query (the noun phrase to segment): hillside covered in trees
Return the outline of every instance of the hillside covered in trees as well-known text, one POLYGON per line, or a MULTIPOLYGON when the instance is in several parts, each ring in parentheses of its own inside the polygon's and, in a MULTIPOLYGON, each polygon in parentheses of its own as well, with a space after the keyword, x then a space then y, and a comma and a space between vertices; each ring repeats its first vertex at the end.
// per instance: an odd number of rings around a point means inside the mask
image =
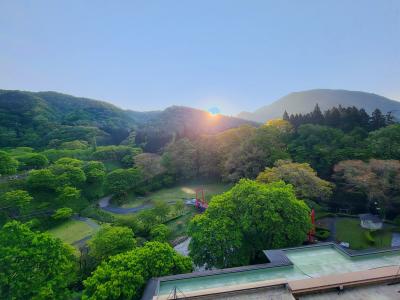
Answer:
POLYGON ((6 147, 25 146, 37 148, 58 147, 63 142, 68 142, 76 140, 84 141, 90 144, 109 145, 124 143, 136 143, 155 151, 159 149, 176 137, 193 136, 203 134, 215 133, 244 124, 254 124, 256 123, 231 117, 219 116, 211 120, 207 112, 191 108, 174 106, 162 111, 144 112, 126 111, 106 102, 72 96, 54 92, 35 92, 0 90, 0 147, 6 147))

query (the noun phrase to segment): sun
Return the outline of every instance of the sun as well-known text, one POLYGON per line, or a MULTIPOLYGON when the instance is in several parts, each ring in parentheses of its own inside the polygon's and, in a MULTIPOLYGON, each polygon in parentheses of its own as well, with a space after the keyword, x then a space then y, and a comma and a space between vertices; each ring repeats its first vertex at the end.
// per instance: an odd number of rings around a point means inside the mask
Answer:
POLYGON ((212 107, 208 109, 209 115, 212 117, 218 116, 221 112, 219 108, 217 107, 212 107))

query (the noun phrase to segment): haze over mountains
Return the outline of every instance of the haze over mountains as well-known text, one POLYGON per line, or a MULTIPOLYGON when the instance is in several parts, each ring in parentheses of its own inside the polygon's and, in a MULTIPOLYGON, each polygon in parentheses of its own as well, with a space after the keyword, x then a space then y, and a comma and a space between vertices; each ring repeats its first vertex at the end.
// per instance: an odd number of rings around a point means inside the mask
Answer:
POLYGON ((364 108, 369 114, 378 107, 383 113, 392 112, 398 119, 400 116, 400 102, 375 94, 357 91, 322 89, 315 89, 306 91, 294 92, 289 94, 268 105, 262 107, 253 112, 241 112, 237 117, 258 122, 264 122, 270 119, 281 118, 285 110, 290 114, 305 113, 311 112, 317 103, 318 103, 322 111, 326 110, 335 106, 341 105, 345 107, 352 106, 359 108, 364 108))

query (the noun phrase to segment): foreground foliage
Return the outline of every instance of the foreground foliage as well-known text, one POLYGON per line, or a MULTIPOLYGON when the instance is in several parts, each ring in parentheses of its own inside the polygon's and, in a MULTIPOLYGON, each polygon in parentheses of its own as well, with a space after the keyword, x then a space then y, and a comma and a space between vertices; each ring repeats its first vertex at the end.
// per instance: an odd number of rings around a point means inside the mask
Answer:
POLYGON ((229 191, 214 197, 205 213, 194 217, 189 226, 189 234, 192 238, 189 246, 191 255, 195 264, 200 265, 206 264, 207 268, 216 267, 221 268, 237 266, 248 264, 256 258, 260 251, 267 249, 280 248, 299 245, 303 242, 310 227, 309 210, 305 203, 296 199, 292 186, 279 182, 268 184, 259 183, 251 180, 243 179, 229 191))
POLYGON ((85 291, 84 289, 83 299, 140 299, 144 286, 149 278, 181 273, 186 273, 192 271, 192 264, 190 258, 182 256, 176 252, 172 247, 165 243, 155 242, 148 242, 143 247, 135 249, 131 251, 113 256, 107 261, 102 263, 88 279, 84 281, 85 291))
POLYGON ((68 293, 67 287, 74 280, 74 257, 72 248, 62 243, 61 240, 51 237, 49 234, 32 232, 27 226, 16 221, 12 221, 3 226, 0 232, 0 298, 5 299, 65 299, 68 293))

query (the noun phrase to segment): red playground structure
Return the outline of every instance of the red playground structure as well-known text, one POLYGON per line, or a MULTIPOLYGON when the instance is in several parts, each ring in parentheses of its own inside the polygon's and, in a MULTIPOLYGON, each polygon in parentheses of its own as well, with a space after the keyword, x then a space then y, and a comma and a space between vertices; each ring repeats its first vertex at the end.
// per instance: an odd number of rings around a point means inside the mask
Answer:
POLYGON ((208 208, 208 204, 205 199, 204 192, 203 188, 200 188, 196 189, 196 197, 195 206, 198 210, 203 211, 204 211, 208 208))
POLYGON ((313 243, 314 242, 315 228, 315 211, 316 210, 312 209, 310 214, 312 227, 311 228, 308 234, 308 241, 309 243, 313 243))

